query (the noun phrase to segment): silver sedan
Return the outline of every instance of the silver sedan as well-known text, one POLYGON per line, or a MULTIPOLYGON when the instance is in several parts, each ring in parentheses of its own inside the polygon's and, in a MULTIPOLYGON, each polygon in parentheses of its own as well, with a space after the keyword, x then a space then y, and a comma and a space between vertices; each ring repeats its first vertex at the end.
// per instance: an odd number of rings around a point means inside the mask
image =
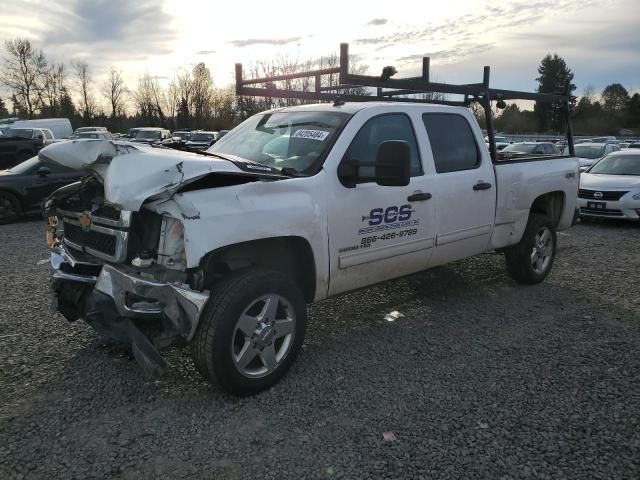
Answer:
POLYGON ((640 151, 626 150, 612 153, 597 162, 585 172, 581 174, 578 201, 579 212, 581 216, 618 218, 640 221, 640 151))

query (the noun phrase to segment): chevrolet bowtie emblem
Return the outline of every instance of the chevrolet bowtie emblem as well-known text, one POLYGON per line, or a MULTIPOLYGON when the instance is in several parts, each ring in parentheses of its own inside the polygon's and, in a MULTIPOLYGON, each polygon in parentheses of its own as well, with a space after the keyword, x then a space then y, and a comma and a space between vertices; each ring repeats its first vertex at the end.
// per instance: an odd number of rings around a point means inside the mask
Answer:
POLYGON ((79 217, 78 221, 81 228, 85 231, 89 231, 92 223, 92 219, 91 214, 90 212, 83 212, 79 217))

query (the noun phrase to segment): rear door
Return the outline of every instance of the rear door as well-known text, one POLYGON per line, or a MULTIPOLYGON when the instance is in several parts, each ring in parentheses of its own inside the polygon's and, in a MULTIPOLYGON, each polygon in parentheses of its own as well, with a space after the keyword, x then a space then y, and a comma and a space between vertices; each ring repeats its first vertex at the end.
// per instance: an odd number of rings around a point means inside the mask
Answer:
POLYGON ((431 265, 442 264, 483 252, 488 246, 492 231, 495 216, 496 188, 493 167, 479 132, 474 132, 469 122, 473 120, 462 113, 449 113, 434 112, 422 114, 423 126, 426 130, 436 172, 435 190, 434 195, 436 199, 436 243, 431 265), (481 148, 485 148, 484 154, 481 148))

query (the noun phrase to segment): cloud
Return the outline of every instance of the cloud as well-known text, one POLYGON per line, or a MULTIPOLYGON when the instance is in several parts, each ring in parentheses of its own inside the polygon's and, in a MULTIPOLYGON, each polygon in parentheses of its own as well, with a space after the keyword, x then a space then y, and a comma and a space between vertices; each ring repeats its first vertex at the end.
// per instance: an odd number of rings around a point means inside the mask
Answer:
POLYGON ((235 47, 242 48, 249 46, 260 45, 284 45, 296 42, 303 38, 298 36, 297 37, 293 37, 270 39, 253 39, 237 40, 229 41, 228 43, 235 47))
POLYGON ((387 24, 389 20, 384 18, 375 18, 366 24, 368 25, 366 26, 378 26, 387 24))
POLYGON ((74 13, 70 15, 65 12, 55 16, 46 23, 52 27, 43 36, 42 43, 48 47, 63 46, 95 51, 100 55, 118 51, 121 55, 124 49, 130 49, 150 55, 164 54, 171 51, 171 46, 177 35, 172 26, 172 17, 160 9, 156 0, 139 0, 123 3, 106 0, 96 0, 90 1, 79 0, 69 9, 74 13))
POLYGON ((216 53, 216 51, 214 50, 201 50, 196 52, 196 55, 208 55, 216 53))
POLYGON ((418 61, 422 61, 423 56, 433 56, 437 58, 440 63, 453 59, 457 59, 476 54, 479 54, 491 50, 494 46, 488 43, 480 44, 472 44, 466 43, 464 44, 457 45, 451 48, 437 51, 429 55, 417 54, 400 57, 396 61, 400 63, 413 63, 418 61))

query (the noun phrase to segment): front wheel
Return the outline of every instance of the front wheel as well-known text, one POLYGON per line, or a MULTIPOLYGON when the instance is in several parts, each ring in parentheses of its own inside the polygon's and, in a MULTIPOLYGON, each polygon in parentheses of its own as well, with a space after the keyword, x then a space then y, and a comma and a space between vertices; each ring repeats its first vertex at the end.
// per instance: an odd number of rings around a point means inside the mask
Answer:
POLYGON ((521 241, 517 244, 505 250, 505 259, 507 268, 511 277, 520 283, 527 284, 534 284, 543 281, 551 270, 555 258, 557 243, 557 238, 554 224, 548 217, 538 214, 531 214, 521 241))
POLYGON ((217 383, 227 391, 240 396, 255 394, 275 384, 290 368, 301 348, 306 327, 306 305, 304 297, 298 286, 282 273, 252 269, 235 273, 215 286, 211 296, 200 319, 200 323, 192 344, 192 355, 197 368, 208 380, 217 383))
POLYGON ((0 224, 5 224, 10 223, 18 219, 21 213, 21 205, 19 200, 16 196, 9 192, 4 191, 0 191, 0 224))

